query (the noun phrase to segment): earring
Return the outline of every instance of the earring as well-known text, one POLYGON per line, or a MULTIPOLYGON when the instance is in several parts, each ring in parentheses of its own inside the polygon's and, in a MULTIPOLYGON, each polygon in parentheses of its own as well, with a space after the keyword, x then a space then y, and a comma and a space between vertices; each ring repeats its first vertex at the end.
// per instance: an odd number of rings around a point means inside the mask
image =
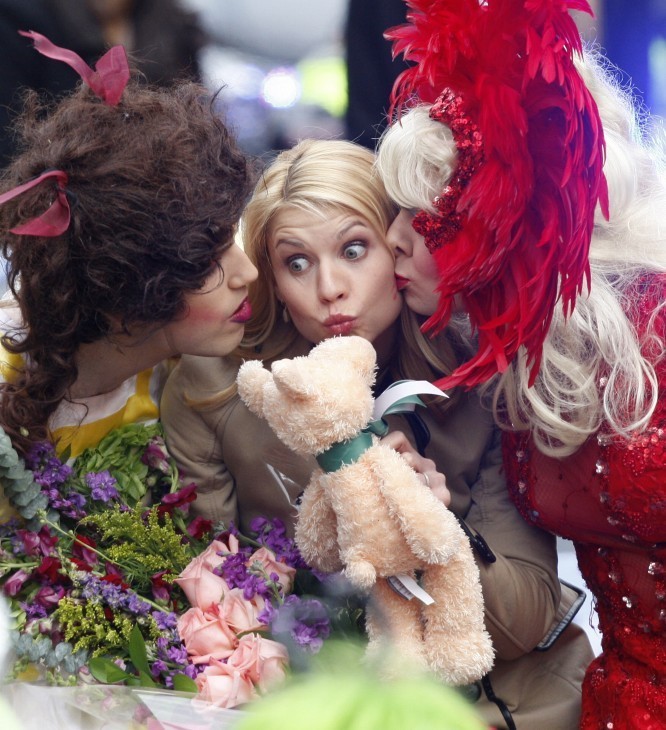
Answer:
POLYGON ((282 315, 282 319, 285 324, 286 322, 286 324, 290 322, 290 317, 289 312, 286 306, 284 305, 283 304, 282 315))

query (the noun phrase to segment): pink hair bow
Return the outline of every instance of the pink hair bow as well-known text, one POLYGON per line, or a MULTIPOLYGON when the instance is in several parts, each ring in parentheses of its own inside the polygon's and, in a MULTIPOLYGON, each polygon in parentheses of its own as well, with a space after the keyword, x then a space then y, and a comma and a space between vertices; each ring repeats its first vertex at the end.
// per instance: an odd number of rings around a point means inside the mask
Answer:
POLYGON ((119 45, 113 47, 102 56, 96 64, 94 71, 76 52, 56 46, 46 37, 33 31, 19 31, 20 34, 33 40, 35 49, 44 56, 65 62, 76 71, 95 94, 106 103, 112 106, 117 105, 130 78, 130 72, 126 52, 123 46, 119 45))
POLYGON ((56 179, 56 198, 47 210, 39 216, 11 229, 12 233, 19 235, 27 235, 43 237, 55 237, 67 230, 70 220, 70 209, 66 194, 65 187, 68 180, 67 174, 60 170, 50 170, 28 182, 18 186, 0 196, 0 205, 14 198, 31 189, 47 179, 52 178, 56 179))

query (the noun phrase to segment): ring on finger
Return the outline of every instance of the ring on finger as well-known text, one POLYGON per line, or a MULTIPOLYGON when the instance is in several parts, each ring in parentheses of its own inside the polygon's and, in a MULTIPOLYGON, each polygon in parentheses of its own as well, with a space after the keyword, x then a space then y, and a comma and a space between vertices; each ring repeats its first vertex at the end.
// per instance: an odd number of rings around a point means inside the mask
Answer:
POLYGON ((428 476, 426 473, 422 473, 423 479, 424 477, 425 486, 430 487, 430 481, 428 476))

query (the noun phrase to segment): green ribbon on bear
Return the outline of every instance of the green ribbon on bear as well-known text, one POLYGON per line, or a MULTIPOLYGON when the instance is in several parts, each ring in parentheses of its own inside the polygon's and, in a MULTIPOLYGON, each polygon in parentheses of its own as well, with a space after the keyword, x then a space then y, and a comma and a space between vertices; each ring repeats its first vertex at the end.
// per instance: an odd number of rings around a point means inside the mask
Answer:
POLYGON ((355 438, 333 444, 330 448, 315 457, 323 472, 334 472, 346 465, 353 464, 373 443, 372 434, 382 437, 388 433, 389 428, 386 421, 381 419, 370 422, 355 438))
MULTIPOLYGON (((334 472, 347 465, 355 463, 358 459, 373 443, 373 434, 381 438, 389 432, 389 426, 382 416, 403 412, 413 411, 416 405, 425 406, 419 397, 412 393, 398 399, 388 404, 380 417, 373 420, 352 439, 335 443, 325 451, 315 457, 322 470, 327 473, 334 472)), ((409 381, 398 381, 387 388, 384 394, 394 387, 409 381)))

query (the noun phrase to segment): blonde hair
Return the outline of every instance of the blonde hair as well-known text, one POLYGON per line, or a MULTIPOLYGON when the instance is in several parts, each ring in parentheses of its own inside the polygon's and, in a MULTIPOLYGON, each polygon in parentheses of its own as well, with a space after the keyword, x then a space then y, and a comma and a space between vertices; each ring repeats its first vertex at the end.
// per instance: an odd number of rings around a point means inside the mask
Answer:
MULTIPOLYGON (((666 190, 663 140, 647 140, 629 93, 617 85, 602 58, 591 48, 577 65, 599 108, 606 140, 606 158, 604 169, 609 184, 610 220, 606 221, 598 210, 590 251, 591 285, 578 299, 573 313, 565 320, 561 307, 557 307, 544 345, 540 371, 532 388, 524 355, 516 358, 507 371, 484 386, 485 392, 491 395, 496 418, 503 427, 532 431, 537 447, 546 454, 559 457, 574 453, 605 421, 616 435, 625 438, 646 427, 654 411, 659 394, 654 365, 664 354, 664 342, 652 331, 649 351, 626 314, 635 310, 636 285, 648 273, 666 273, 666 190)), ((447 183, 455 163, 453 144, 449 129, 427 117, 427 107, 415 107, 389 129, 380 142, 377 165, 390 196, 404 207, 432 210, 431 200, 447 183), (433 174, 439 163, 439 177, 433 174)))
POLYGON ((386 129, 381 137, 377 151, 376 168, 384 183, 388 195, 400 208, 422 210, 437 213, 432 202, 448 182, 456 167, 457 151, 451 131, 447 126, 429 117, 430 105, 419 105, 412 108, 397 121, 386 129))
MULTIPOLYGON (((387 194, 381 179, 374 169, 375 156, 371 151, 353 142, 342 140, 317 140, 305 139, 290 149, 280 153, 266 169, 258 182, 241 218, 241 234, 244 250, 259 272, 258 278, 250 287, 249 296, 253 313, 246 325, 244 338, 239 347, 230 357, 237 360, 261 359, 268 363, 284 355, 301 336, 292 323, 282 321, 269 254, 269 248, 272 226, 278 214, 285 210, 298 209, 325 218, 332 212, 343 210, 361 216, 385 239, 385 235, 397 212, 396 207, 387 194)), ((457 360, 448 343, 437 343, 437 348, 421 334, 418 322, 412 313, 403 307, 400 323, 399 347, 396 359, 391 364, 391 371, 403 378, 433 379, 454 369, 457 360)), ((234 385, 205 401, 189 403, 197 407, 217 407, 236 394, 234 385)), ((452 399, 448 399, 443 407, 449 407, 452 399)))

